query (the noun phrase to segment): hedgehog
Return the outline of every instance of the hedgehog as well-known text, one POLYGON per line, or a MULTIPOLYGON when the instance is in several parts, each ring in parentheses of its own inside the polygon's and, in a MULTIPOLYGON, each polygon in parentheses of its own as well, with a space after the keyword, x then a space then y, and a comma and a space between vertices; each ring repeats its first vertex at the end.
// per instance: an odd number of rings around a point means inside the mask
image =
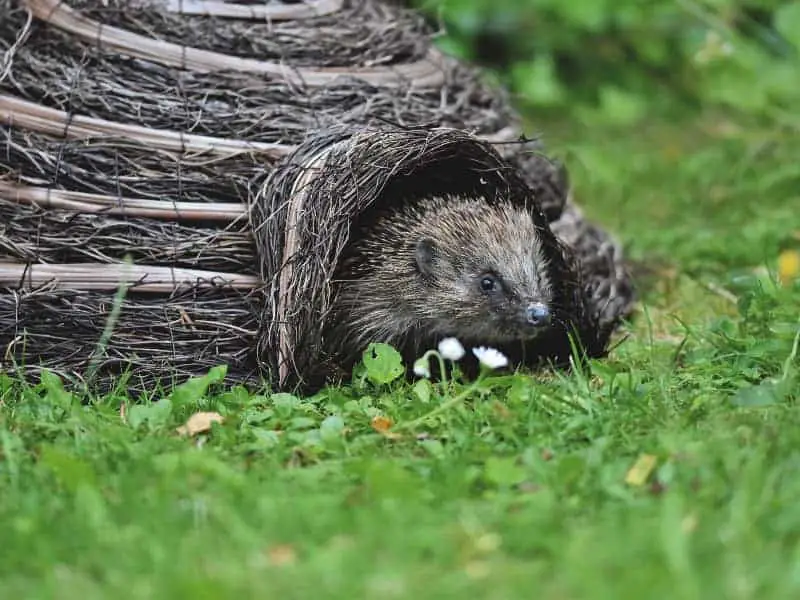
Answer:
MULTIPOLYGON (((327 351, 345 370, 353 368, 370 342, 386 342, 400 351, 407 364, 446 337, 456 337, 466 346, 490 346, 503 352, 515 366, 568 365, 576 342, 586 356, 598 356, 604 352, 606 337, 589 310, 582 286, 579 269, 549 227, 542 213, 534 208, 480 195, 444 195, 431 196, 383 211, 370 224, 355 231, 333 278, 334 293, 328 329, 323 335, 327 351)), ((462 367, 468 375, 474 375, 478 364, 468 355, 462 367)))

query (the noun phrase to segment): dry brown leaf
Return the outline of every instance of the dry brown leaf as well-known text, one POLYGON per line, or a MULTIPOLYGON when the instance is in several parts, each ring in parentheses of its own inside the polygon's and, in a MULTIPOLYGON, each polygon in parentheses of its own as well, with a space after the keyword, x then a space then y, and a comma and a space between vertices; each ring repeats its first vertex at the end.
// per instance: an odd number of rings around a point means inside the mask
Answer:
POLYGON ((641 454, 628 471, 625 478, 626 483, 633 486, 641 486, 645 484, 655 468, 657 464, 657 457, 649 454, 641 454))
POLYGON ((509 419, 511 416, 511 412, 506 405, 498 401, 495 401, 492 406, 493 409, 498 418, 505 420, 509 419))
POLYGON ((709 188, 708 195, 712 201, 719 201, 725 199, 729 193, 729 191, 727 187, 720 185, 716 185, 709 188))
POLYGON ((372 428, 379 432, 384 433, 388 431, 391 427, 393 423, 391 419, 384 416, 379 415, 372 418, 371 424, 372 428))
POLYGON ((213 423, 222 423, 224 419, 219 413, 213 412, 197 412, 190 417, 185 424, 176 430, 179 435, 189 436, 193 436, 199 433, 210 431, 213 423))
POLYGON ((670 162, 674 162, 680 159, 684 155, 684 151, 680 145, 673 143, 671 143, 664 146, 661 151, 662 157, 666 160, 670 162))
POLYGON ((296 563, 297 557, 295 550, 291 545, 286 544, 282 544, 271 547, 267 551, 267 556, 270 563, 274 566, 290 566, 296 563))
POLYGON ((378 415, 374 417, 371 421, 371 425, 373 429, 380 433, 387 433, 393 424, 392 420, 387 417, 378 415))

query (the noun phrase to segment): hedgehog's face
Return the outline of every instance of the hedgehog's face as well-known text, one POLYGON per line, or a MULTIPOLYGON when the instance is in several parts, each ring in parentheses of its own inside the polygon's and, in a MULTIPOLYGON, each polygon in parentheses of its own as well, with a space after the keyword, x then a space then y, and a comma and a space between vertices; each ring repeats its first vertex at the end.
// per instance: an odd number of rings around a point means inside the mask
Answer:
POLYGON ((487 343, 504 343, 535 338, 548 330, 554 323, 553 297, 547 262, 542 253, 538 236, 531 220, 510 223, 502 232, 487 232, 485 228, 464 239, 463 253, 457 257, 445 256, 437 248, 435 242, 428 238, 418 241, 416 248, 417 267, 425 285, 437 299, 446 294, 453 302, 445 307, 437 301, 431 308, 437 314, 431 314, 429 321, 437 325, 438 333, 467 337, 487 343))

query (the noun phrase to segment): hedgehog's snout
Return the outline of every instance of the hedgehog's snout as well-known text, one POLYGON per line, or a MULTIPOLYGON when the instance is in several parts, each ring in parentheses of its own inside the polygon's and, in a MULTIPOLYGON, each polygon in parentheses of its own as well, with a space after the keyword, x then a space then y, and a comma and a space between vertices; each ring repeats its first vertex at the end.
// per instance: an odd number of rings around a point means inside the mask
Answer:
POLYGON ((528 304, 526 311, 526 320, 531 325, 538 328, 548 326, 551 321, 551 313, 549 309, 545 304, 539 302, 528 304))

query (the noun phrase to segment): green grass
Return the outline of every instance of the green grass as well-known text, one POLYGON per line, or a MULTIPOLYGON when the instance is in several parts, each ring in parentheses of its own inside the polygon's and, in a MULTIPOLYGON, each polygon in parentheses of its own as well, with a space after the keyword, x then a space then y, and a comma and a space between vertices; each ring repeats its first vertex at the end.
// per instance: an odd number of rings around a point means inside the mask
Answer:
POLYGON ((119 393, 83 406, 50 377, 30 389, 0 376, 0 589, 4 598, 415 598, 540 598, 553 600, 643 598, 791 598, 800 595, 800 435, 798 358, 791 355, 800 329, 800 285, 779 287, 770 282, 779 252, 795 243, 800 225, 800 141, 773 131, 736 128, 708 118, 626 132, 593 127, 547 128, 546 142, 569 162, 578 198, 590 214, 619 233, 638 262, 644 292, 643 309, 610 359, 596 365, 591 378, 580 372, 533 379, 521 375, 487 377, 466 400, 399 439, 388 438, 371 427, 376 415, 402 425, 420 417, 463 389, 363 382, 301 400, 287 395, 251 397, 237 389, 208 395, 203 380, 139 407, 119 393), (187 440, 174 430, 197 410, 220 412, 226 421, 209 432, 187 440), (626 481, 627 472, 642 455, 654 456, 657 465, 640 486, 626 481))

